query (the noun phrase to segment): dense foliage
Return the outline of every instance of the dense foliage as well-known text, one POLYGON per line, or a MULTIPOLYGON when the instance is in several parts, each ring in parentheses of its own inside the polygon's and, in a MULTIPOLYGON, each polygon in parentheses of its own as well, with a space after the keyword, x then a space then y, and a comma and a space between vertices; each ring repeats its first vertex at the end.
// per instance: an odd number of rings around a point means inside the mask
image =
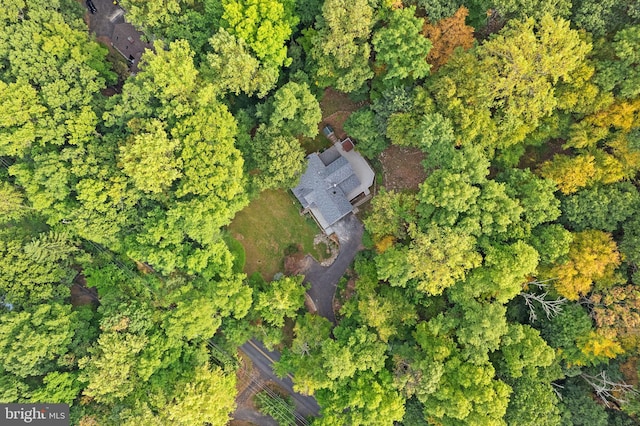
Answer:
MULTIPOLYGON (((70 404, 73 425, 226 425, 236 405, 237 347, 253 336, 283 353, 275 371, 293 375, 296 391, 315 396, 321 408, 318 425, 630 425, 640 416, 640 398, 631 385, 637 384, 640 322, 640 197, 637 180, 640 169, 640 9, 639 1, 551 0, 390 1, 344 0, 123 0, 127 18, 156 43, 143 56, 138 72, 122 81, 106 48, 89 33, 79 4, 70 0, 8 0, 0 11, 0 349, 0 402, 62 402, 70 404), (350 95, 360 106, 343 124, 359 152, 373 161, 390 145, 421 155, 426 178, 416 190, 379 190, 364 213, 365 245, 349 274, 352 291, 341 293, 337 324, 303 310, 306 288, 301 275, 279 276, 270 281, 243 273, 243 258, 224 228, 261 190, 293 187, 306 166, 302 141, 316 138, 322 115, 319 100, 327 86, 350 95)), ((256 396, 261 410, 287 424, 294 421, 266 394, 256 396)))

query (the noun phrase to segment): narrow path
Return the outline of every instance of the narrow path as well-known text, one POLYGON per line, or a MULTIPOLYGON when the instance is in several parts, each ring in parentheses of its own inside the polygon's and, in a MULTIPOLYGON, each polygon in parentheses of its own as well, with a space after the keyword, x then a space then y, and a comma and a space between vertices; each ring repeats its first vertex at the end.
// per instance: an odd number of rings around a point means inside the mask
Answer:
POLYGON ((335 314, 333 310, 333 300, 338 282, 352 263, 358 251, 362 249, 363 225, 354 214, 350 214, 332 227, 337 235, 340 242, 340 251, 338 256, 334 262, 328 267, 324 267, 313 260, 307 270, 303 272, 305 276, 305 282, 309 283, 311 287, 308 293, 314 302, 316 306, 318 314, 328 318, 332 323, 336 323, 335 314))

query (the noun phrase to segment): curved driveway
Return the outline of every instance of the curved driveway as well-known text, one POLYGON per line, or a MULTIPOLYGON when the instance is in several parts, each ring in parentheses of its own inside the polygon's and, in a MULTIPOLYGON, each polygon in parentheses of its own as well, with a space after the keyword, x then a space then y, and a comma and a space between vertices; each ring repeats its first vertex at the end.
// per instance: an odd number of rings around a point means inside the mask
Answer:
POLYGON ((342 277, 353 261, 358 251, 362 249, 361 245, 363 232, 363 225, 354 214, 350 214, 331 227, 338 237, 340 244, 339 254, 334 262, 329 267, 324 267, 312 259, 311 265, 302 273, 306 276, 304 281, 309 283, 311 287, 308 293, 313 300, 317 308, 318 314, 328 318, 331 322, 335 324, 336 320, 333 308, 333 299, 338 281, 342 277))

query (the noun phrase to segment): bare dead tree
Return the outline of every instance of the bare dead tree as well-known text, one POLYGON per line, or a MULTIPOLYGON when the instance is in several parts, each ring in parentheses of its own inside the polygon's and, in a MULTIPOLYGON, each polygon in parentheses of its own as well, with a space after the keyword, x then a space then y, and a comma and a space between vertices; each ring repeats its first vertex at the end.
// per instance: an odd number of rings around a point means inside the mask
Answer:
POLYGON ((549 278, 551 279, 530 281, 524 284, 523 287, 535 286, 539 288, 539 289, 543 289, 547 288, 549 284, 547 283, 557 280, 557 278, 549 278))
POLYGON ((296 345, 295 348, 292 348, 294 353, 295 353, 302 356, 309 355, 310 353, 310 347, 308 342, 305 341, 301 343, 296 345))
POLYGON ((563 400, 563 397, 561 393, 561 389, 564 389, 564 386, 561 385, 554 382, 551 382, 552 389, 558 398, 559 400, 563 400))
POLYGON ((529 310, 529 321, 532 323, 536 321, 538 317, 535 309, 534 302, 538 303, 546 315, 549 320, 560 313, 562 309, 562 305, 567 302, 567 298, 559 298, 555 300, 547 300, 545 299, 549 292, 545 292, 541 294, 537 294, 529 292, 522 292, 518 294, 525 299, 525 304, 529 310))
POLYGON ((612 402, 618 405, 628 401, 624 398, 625 395, 630 393, 635 394, 640 394, 633 386, 626 383, 623 381, 617 382, 610 380, 605 371, 601 371, 598 375, 594 376, 584 373, 580 375, 594 390, 596 394, 603 402, 607 407, 611 407, 612 402))

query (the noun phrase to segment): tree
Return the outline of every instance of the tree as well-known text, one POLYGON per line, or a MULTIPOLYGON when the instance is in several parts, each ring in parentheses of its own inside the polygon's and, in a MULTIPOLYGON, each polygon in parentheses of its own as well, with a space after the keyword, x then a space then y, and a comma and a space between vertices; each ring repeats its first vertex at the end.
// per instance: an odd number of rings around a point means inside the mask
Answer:
POLYGON ((430 397, 423 400, 425 416, 434 419, 443 425, 471 424, 482 425, 500 424, 505 414, 512 389, 504 382, 494 379, 495 371, 490 363, 465 363, 457 357, 453 357, 445 362, 445 369, 437 389, 430 397))
POLYGON ((431 48, 431 42, 420 33, 424 20, 415 16, 415 7, 394 9, 391 14, 388 25, 378 30, 372 37, 372 41, 376 54, 376 66, 385 69, 383 80, 390 85, 405 79, 415 80, 428 76, 430 66, 425 60, 431 48))
POLYGON ((284 397, 278 394, 273 394, 273 392, 265 390, 257 393, 254 397, 260 411, 261 412, 275 419, 278 425, 287 426, 293 426, 296 424, 294 415, 296 407, 290 396, 284 397))
POLYGON ((33 236, 27 235, 12 226, 7 229, 0 231, 0 268, 3 272, 0 276, 0 288, 6 302, 24 307, 32 305, 36 306, 47 301, 61 300, 69 295, 69 288, 73 279, 78 273, 70 267, 74 257, 70 256, 77 249, 65 233, 39 234, 33 236))
POLYGON ((542 320, 541 334, 545 341, 552 347, 557 349, 556 353, 558 358, 564 361, 566 367, 582 366, 590 363, 589 357, 581 350, 580 343, 588 339, 590 334, 593 330, 591 320, 587 313, 580 305, 574 304, 566 304, 557 316, 553 316, 549 321, 542 320))
POLYGON ((112 404, 123 401, 126 397, 130 395, 139 384, 151 375, 145 368, 149 363, 140 362, 142 353, 149 343, 149 337, 147 333, 153 324, 149 321, 150 313, 140 305, 127 307, 121 306, 121 311, 113 315, 104 317, 101 322, 102 333, 89 351, 90 355, 79 360, 78 364, 81 370, 81 379, 88 382, 82 393, 100 403, 112 404))
MULTIPOLYGON (((447 63, 456 48, 469 49, 474 46, 474 28, 465 24, 465 21, 469 13, 468 9, 464 6, 460 6, 456 12, 449 17, 443 17, 434 23, 426 22, 423 27, 423 33, 426 38, 430 40, 433 46, 430 50, 426 60, 431 66, 434 73, 442 66, 447 63)), ((431 20, 436 18, 431 15, 427 15, 431 20)))
POLYGON ((409 195, 399 192, 382 190, 371 200, 371 210, 369 214, 363 221, 368 232, 372 234, 375 240, 379 240, 387 236, 392 236, 396 239, 402 239, 406 238, 409 224, 414 222, 415 210, 415 199, 409 195))
POLYGON ((159 193, 168 189, 175 180, 181 177, 181 160, 174 154, 180 147, 180 140, 170 139, 165 131, 161 122, 157 119, 146 122, 130 121, 129 126, 134 134, 126 143, 120 147, 120 155, 123 171, 132 179, 135 186, 144 192, 159 193))
POLYGON ((555 182, 559 190, 564 194, 571 194, 588 185, 596 175, 595 156, 587 154, 571 157, 561 154, 556 154, 553 159, 542 164, 539 170, 540 175, 555 182))
POLYGON ((611 284, 614 279, 614 270, 620 265, 621 261, 617 246, 610 234, 595 230, 586 230, 575 234, 568 253, 568 260, 544 272, 544 275, 554 279, 553 285, 558 294, 570 300, 575 300, 589 293, 595 281, 604 287, 611 284))
POLYGON ((318 124, 322 120, 322 115, 318 101, 309 89, 309 86, 305 83, 298 83, 291 81, 280 87, 270 99, 259 110, 259 115, 263 122, 273 129, 278 129, 284 134, 294 136, 305 136, 313 139, 318 133, 318 124))
POLYGON ((537 23, 532 19, 522 22, 513 19, 506 28, 476 49, 454 55, 429 86, 439 107, 453 122, 460 141, 468 145, 476 140, 485 146, 503 149, 520 143, 540 125, 545 118, 551 115, 556 107, 565 107, 560 99, 556 97, 554 87, 564 84, 575 85, 575 74, 585 72, 581 69, 592 46, 581 39, 578 32, 569 28, 569 22, 546 15, 537 23), (537 57, 546 59, 538 62, 537 57))
POLYGON ((488 245, 484 245, 479 248, 484 254, 484 261, 482 266, 471 271, 464 282, 451 289, 451 297, 455 297, 463 303, 467 299, 473 297, 480 297, 489 301, 494 300, 504 304, 519 293, 526 278, 536 271, 539 256, 536 250, 521 240, 517 240, 513 244, 499 243, 488 245))
POLYGON ((344 124, 344 131, 352 137, 357 143, 357 150, 366 157, 372 159, 376 157, 388 146, 388 143, 378 129, 375 112, 368 107, 364 107, 349 115, 344 124))
POLYGON ((569 252, 570 245, 573 240, 573 234, 569 231, 559 224, 548 224, 550 225, 539 226, 533 230, 529 243, 536 249, 540 256, 540 263, 544 266, 556 263, 561 263, 567 260, 566 256, 569 252))
POLYGON ((620 343, 625 350, 632 351, 636 349, 640 344, 640 338, 637 331, 640 326, 640 291, 634 286, 629 285, 625 286, 616 286, 591 295, 588 300, 593 306, 591 310, 599 334, 609 339, 620 343))
POLYGON ((577 231, 588 229, 598 229, 609 232, 613 232, 640 207, 640 195, 634 185, 628 182, 620 182, 609 185, 598 185, 580 191, 564 199, 562 204, 563 217, 570 227, 577 231))
POLYGON ((501 337, 500 351, 500 355, 494 363, 500 374, 504 377, 518 378, 535 376, 536 369, 540 367, 547 367, 551 365, 555 358, 555 354, 552 348, 543 340, 538 331, 526 325, 516 324, 509 324, 507 333, 501 337))
POLYGON ((297 139, 292 136, 282 135, 277 131, 261 125, 258 129, 254 138, 254 160, 257 167, 260 171, 259 175, 255 177, 258 188, 262 189, 277 188, 291 188, 295 186, 304 170, 305 164, 305 153, 297 139))
POLYGON ((313 394, 319 389, 333 386, 323 369, 322 347, 330 338, 332 324, 324 317, 306 313, 297 318, 294 328, 294 337, 290 348, 285 348, 279 361, 274 364, 274 371, 282 378, 288 371, 294 373, 294 389, 298 392, 309 395, 313 394))
POLYGON ((598 72, 595 78, 604 91, 614 91, 619 97, 631 99, 640 94, 640 73, 637 69, 640 62, 640 56, 635 48, 640 42, 640 26, 630 26, 617 32, 611 44, 602 44, 601 54, 605 57, 596 63, 598 72))
POLYGON ((280 327, 284 326, 285 317, 294 317, 296 312, 303 306, 306 289, 302 284, 303 276, 298 276, 294 277, 284 277, 280 280, 272 281, 265 292, 258 293, 255 308, 261 318, 273 326, 280 327))
POLYGON ((235 399, 236 389, 236 375, 224 373, 220 368, 203 365, 194 369, 191 377, 186 380, 180 380, 176 383, 173 394, 167 405, 161 406, 160 423, 169 423, 183 426, 201 424, 223 425, 227 423, 236 407, 235 399))
POLYGON ((409 271, 409 278, 417 280, 417 289, 431 295, 438 295, 457 281, 463 280, 467 271, 480 265, 481 257, 475 250, 475 238, 456 231, 450 228, 433 226, 424 233, 419 231, 413 227, 409 227, 409 233, 412 241, 406 254, 409 271))
POLYGON ((347 1, 343 0, 329 0, 323 3, 322 12, 323 19, 319 22, 319 31, 310 33, 312 46, 309 53, 317 65, 316 73, 319 87, 333 86, 337 89, 346 93, 356 91, 362 87, 366 80, 374 76, 369 65, 369 58, 371 51, 368 41, 374 21, 373 9, 366 0, 347 1))
POLYGON ((298 19, 294 14, 294 2, 273 0, 222 0, 222 6, 224 11, 222 15, 222 25, 229 33, 246 42, 259 60, 269 67, 280 67, 291 63, 287 58, 287 50, 284 44, 289 38, 293 28, 298 24, 298 19))
POLYGON ((561 424, 560 410, 559 408, 560 402, 551 384, 545 383, 530 377, 524 377, 513 381, 512 385, 513 391, 509 401, 504 419, 509 425, 538 426, 557 426, 561 424))
POLYGON ((560 216, 560 201, 556 199, 554 193, 556 190, 555 184, 551 181, 546 179, 542 179, 533 174, 530 170, 511 169, 499 178, 506 183, 506 193, 511 197, 518 200, 523 209, 523 221, 527 227, 534 228, 539 225, 544 223, 553 221, 560 216))
MULTIPOLYGON (((640 217, 637 215, 633 215, 623 226, 624 234, 621 242, 620 243, 620 250, 624 255, 624 260, 633 267, 640 265, 640 217)), ((637 283, 637 277, 635 273, 632 278, 633 278, 634 283, 637 283)))
POLYGON ((589 390, 584 384, 578 382, 579 378, 573 378, 568 380, 562 393, 562 401, 560 407, 561 411, 561 415, 566 424, 572 424, 578 426, 606 426, 608 423, 608 417, 604 408, 593 399, 589 390))
POLYGON ((358 374, 352 379, 342 381, 336 390, 322 390, 317 393, 318 402, 321 407, 321 417, 317 420, 320 425, 334 426, 363 424, 372 425, 387 425, 402 419, 404 412, 404 400, 393 387, 390 374, 384 370, 377 374, 367 371, 358 374))
POLYGON ((275 84, 278 77, 278 70, 262 64, 252 53, 244 40, 228 33, 223 27, 208 40, 213 50, 206 56, 206 65, 203 70, 203 76, 222 91, 227 91, 238 95, 242 93, 249 95, 257 94, 258 97, 264 97, 275 84))
POLYGON ((596 37, 601 37, 621 26, 626 23, 637 22, 638 17, 637 12, 633 12, 637 7, 637 2, 633 1, 629 3, 621 3, 614 0, 605 0, 601 1, 589 0, 574 0, 572 3, 572 15, 571 20, 578 28, 582 28, 591 33, 596 37))
POLYGON ((58 303, 42 304, 24 311, 3 312, 0 316, 0 351, 4 361, 2 369, 20 378, 26 378, 36 376, 43 376, 65 365, 64 357, 68 353, 77 324, 76 317, 71 310, 71 306, 58 303))
POLYGON ((555 17, 564 18, 568 18, 572 5, 571 0, 494 0, 493 4, 498 12, 506 19, 520 19, 533 18, 538 20, 547 14, 555 17))

